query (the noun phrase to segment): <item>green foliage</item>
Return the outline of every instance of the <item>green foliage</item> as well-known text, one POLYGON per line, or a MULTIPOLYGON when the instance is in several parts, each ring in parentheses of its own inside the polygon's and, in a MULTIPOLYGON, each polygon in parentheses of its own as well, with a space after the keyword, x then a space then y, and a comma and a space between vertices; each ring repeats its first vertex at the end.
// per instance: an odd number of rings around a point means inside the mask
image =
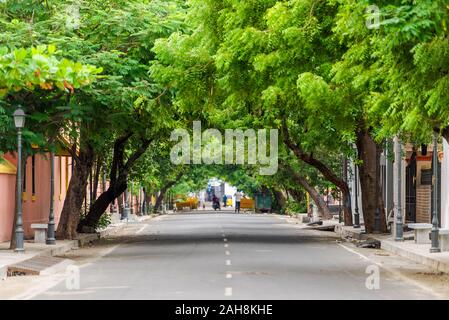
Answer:
POLYGON ((289 199, 287 202, 285 210, 285 213, 289 215, 294 215, 300 213, 307 213, 307 202, 305 201, 299 202, 289 199))
POLYGON ((51 90, 55 87, 58 89, 67 93, 73 94, 76 89, 91 84, 95 79, 95 75, 103 71, 101 68, 97 68, 91 65, 85 65, 65 59, 59 59, 55 56, 56 48, 54 45, 45 46, 32 47, 28 49, 23 48, 11 50, 5 47, 0 48, 0 98, 4 98, 13 91, 14 95, 23 90, 34 91, 37 87, 43 90, 51 90))

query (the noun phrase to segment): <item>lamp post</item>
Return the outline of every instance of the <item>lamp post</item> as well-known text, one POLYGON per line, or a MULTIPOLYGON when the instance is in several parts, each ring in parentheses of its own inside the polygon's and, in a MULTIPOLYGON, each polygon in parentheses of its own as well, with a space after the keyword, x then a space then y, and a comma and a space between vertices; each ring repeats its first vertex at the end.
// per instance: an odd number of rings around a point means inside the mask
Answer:
POLYGON ((396 219, 396 230, 395 241, 404 241, 403 234, 402 208, 402 150, 402 146, 400 141, 397 136, 395 139, 395 144, 396 148, 395 153, 395 159, 397 170, 397 184, 398 182, 397 188, 396 211, 395 217, 396 219))
POLYGON ((56 245, 55 232, 54 207, 54 154, 52 151, 50 154, 50 209, 48 226, 47 231, 47 235, 46 244, 49 245, 56 245))
POLYGON ((355 206, 354 223, 353 227, 356 228, 360 228, 360 217, 358 201, 358 169, 356 164, 354 162, 354 186, 355 202, 355 206))
POLYGON ((24 235, 22 213, 22 149, 22 128, 24 127, 26 115, 23 110, 21 106, 19 105, 13 115, 14 119, 15 126, 17 130, 18 154, 17 177, 17 194, 16 198, 17 202, 17 216, 15 233, 16 239, 15 252, 20 253, 24 253, 24 235))
POLYGON ((438 143, 438 134, 436 133, 434 134, 433 149, 433 208, 432 226, 431 235, 431 245, 430 252, 432 253, 441 252, 441 249, 439 247, 439 238, 438 240, 439 235, 438 206, 438 196, 439 192, 438 185, 438 143))

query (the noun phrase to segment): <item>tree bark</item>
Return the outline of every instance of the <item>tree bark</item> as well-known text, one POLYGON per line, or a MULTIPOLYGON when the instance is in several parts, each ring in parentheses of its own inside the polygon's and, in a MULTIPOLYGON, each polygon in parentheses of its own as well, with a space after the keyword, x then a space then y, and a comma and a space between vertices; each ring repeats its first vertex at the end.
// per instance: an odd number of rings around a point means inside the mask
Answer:
POLYGON ((117 211, 121 216, 123 213, 123 209, 124 205, 123 198, 123 194, 122 194, 117 197, 117 203, 118 209, 117 207, 117 211))
POLYGON ((93 203, 96 201, 97 197, 97 193, 99 184, 101 168, 101 162, 99 157, 96 161, 95 167, 93 175, 93 183, 91 199, 91 203, 93 203))
POLYGON ((357 134, 357 146, 359 159, 363 162, 359 167, 362 202, 362 206, 365 229, 367 233, 373 233, 375 230, 375 221, 376 209, 379 209, 380 217, 380 232, 385 233, 387 232, 386 218, 382 196, 380 170, 380 156, 383 148, 376 143, 371 134, 370 129, 362 129, 357 134))
POLYGON ((153 208, 153 213, 157 213, 161 205, 166 193, 172 186, 176 184, 182 176, 183 174, 183 172, 181 172, 177 174, 177 175, 174 179, 167 182, 161 189, 159 194, 156 199, 155 205, 153 208))
POLYGON ((301 202, 305 200, 304 197, 304 193, 299 190, 294 189, 292 188, 288 188, 287 190, 289 195, 297 202, 301 202))
POLYGON ((152 140, 142 140, 142 141, 138 149, 130 156, 126 162, 124 161, 126 141, 133 135, 129 133, 117 139, 114 144, 114 153, 110 176, 110 184, 108 189, 100 195, 97 199, 91 206, 86 218, 79 222, 78 230, 82 232, 85 229, 97 228, 96 227, 101 217, 107 209, 110 204, 127 189, 128 186, 127 181, 128 175, 132 167, 135 163, 145 152, 148 148, 152 140))
POLYGON ((83 202, 86 196, 88 180, 89 174, 94 163, 94 153, 93 148, 89 145, 87 145, 79 151, 79 155, 74 157, 75 161, 73 176, 71 177, 64 205, 62 210, 60 220, 57 231, 57 239, 74 239, 77 235, 77 226, 80 219, 83 202))
POLYGON ((332 215, 329 209, 327 204, 317 190, 310 184, 306 178, 293 171, 291 168, 287 168, 290 175, 294 181, 304 187, 304 188, 308 193, 316 205, 320 216, 324 219, 332 219, 332 215))
POLYGON ((346 181, 334 173, 324 163, 313 157, 313 154, 305 153, 303 149, 297 144, 292 141, 288 129, 284 119, 282 127, 284 142, 290 150, 292 150, 296 157, 300 160, 314 167, 329 181, 339 188, 342 194, 344 217, 344 222, 345 226, 352 226, 353 224, 352 212, 351 203, 351 199, 349 187, 346 181))

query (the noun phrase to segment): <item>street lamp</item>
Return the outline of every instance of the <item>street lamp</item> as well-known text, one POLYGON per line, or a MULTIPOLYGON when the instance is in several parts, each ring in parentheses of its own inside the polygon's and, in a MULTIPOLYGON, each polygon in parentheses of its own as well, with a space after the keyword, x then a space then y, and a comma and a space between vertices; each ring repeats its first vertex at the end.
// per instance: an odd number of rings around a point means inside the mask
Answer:
POLYGON ((56 245, 55 232, 54 207, 54 153, 51 152, 50 155, 50 207, 49 220, 48 224, 47 235, 46 244, 49 245, 56 245))
POLYGON ((358 169, 356 164, 354 162, 354 167, 355 171, 354 176, 354 184, 355 202, 355 206, 354 223, 353 227, 356 228, 360 228, 360 218, 358 202, 358 169))
POLYGON ((396 212, 395 216, 396 220, 396 224, 395 241, 399 242, 404 241, 403 234, 402 208, 402 193, 401 195, 402 187, 402 146, 400 141, 398 137, 396 137, 395 146, 396 144, 395 156, 395 160, 397 168, 397 191, 396 208, 396 212))
POLYGON ((19 105, 13 115, 14 119, 15 126, 17 130, 18 154, 17 177, 17 216, 15 233, 16 239, 15 252, 20 253, 24 253, 24 235, 22 215, 22 164, 22 128, 24 127, 26 115, 21 106, 19 105))
POLYGON ((438 185, 439 180, 438 177, 438 134, 436 133, 434 134, 433 149, 433 215, 432 220, 431 241, 431 245, 430 252, 432 253, 441 252, 439 245, 439 231, 438 210, 439 212, 438 203, 438 196, 439 192, 438 185))

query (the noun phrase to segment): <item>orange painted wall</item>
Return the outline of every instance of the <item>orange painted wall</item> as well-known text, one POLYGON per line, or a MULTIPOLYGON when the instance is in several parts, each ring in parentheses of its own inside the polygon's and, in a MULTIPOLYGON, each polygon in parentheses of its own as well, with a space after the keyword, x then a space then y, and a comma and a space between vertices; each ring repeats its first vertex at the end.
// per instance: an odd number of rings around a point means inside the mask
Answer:
POLYGON ((0 232, 0 242, 9 240, 11 236, 11 233, 13 221, 13 215, 15 208, 15 183, 16 175, 8 174, 0 174, 0 232))
MULTIPOLYGON (((35 194, 32 193, 32 157, 28 157, 26 169, 26 184, 24 189, 23 210, 23 221, 26 238, 33 238, 33 231, 30 224, 37 223, 48 223, 50 203, 50 163, 48 154, 44 155, 35 155, 35 194)), ((10 238, 15 206, 15 175, 0 174, 0 188, 1 200, 0 207, 2 218, 0 221, 0 241, 8 241, 10 238)), ((55 222, 58 224, 66 194, 68 183, 71 176, 71 167, 72 165, 70 157, 63 157, 55 156, 55 191, 54 204, 55 222)), ((12 155, 5 155, 5 158, 16 165, 18 160, 12 155)))

